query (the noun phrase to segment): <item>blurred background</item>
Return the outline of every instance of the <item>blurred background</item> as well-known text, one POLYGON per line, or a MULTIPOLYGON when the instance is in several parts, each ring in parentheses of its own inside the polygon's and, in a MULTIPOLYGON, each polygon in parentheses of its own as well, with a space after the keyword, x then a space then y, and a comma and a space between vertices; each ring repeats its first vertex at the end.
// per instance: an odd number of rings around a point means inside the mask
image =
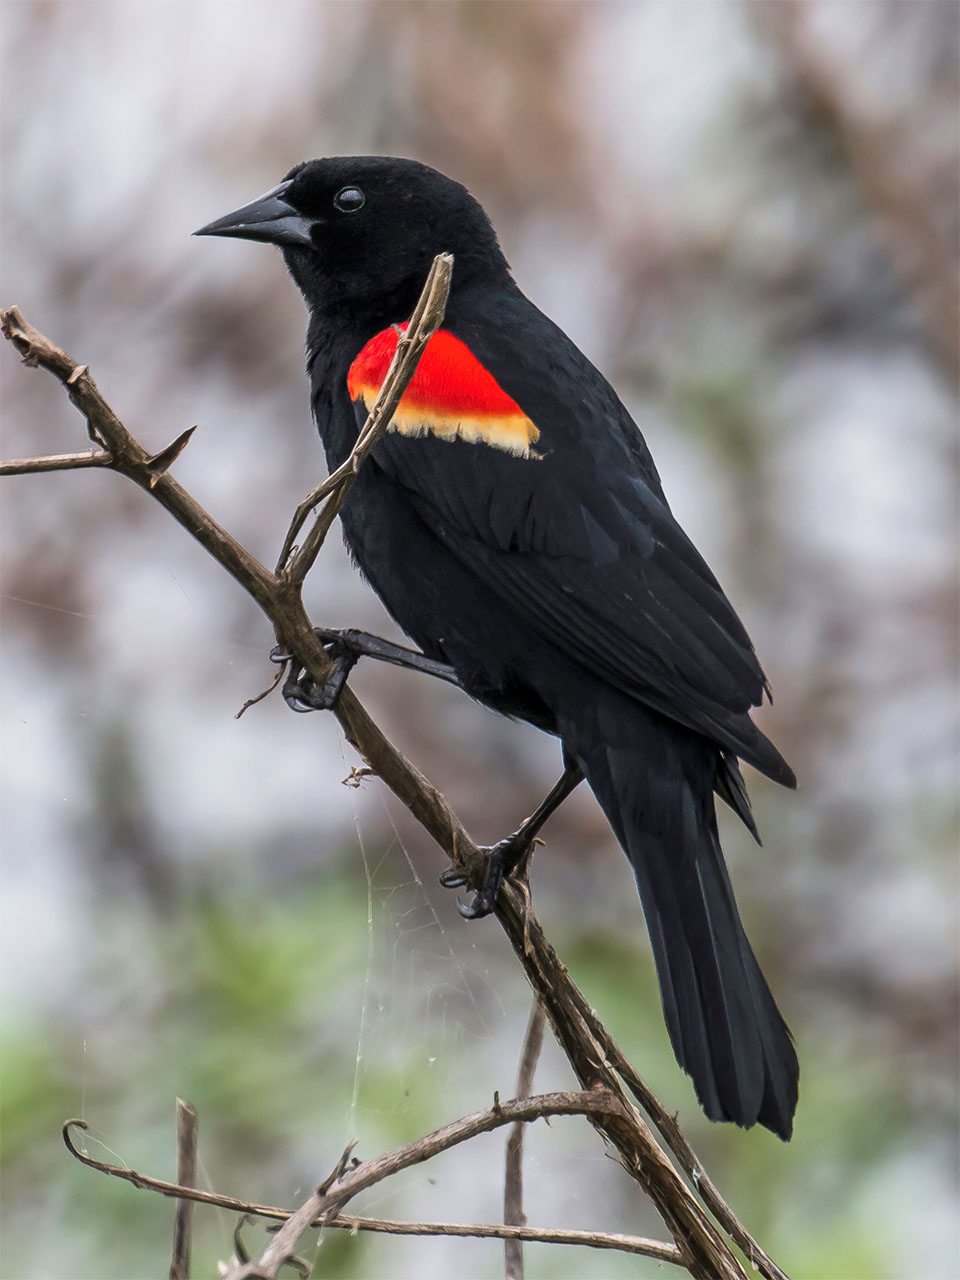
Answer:
MULTIPOLYGON (((632 875, 589 794, 579 792, 550 824, 534 870, 537 910, 573 977, 686 1130, 725 1196, 794 1280, 957 1275, 956 617, 958 6, 944 2, 449 0, 445 3, 49 3, 3 4, 3 297, 84 363, 135 435, 157 450, 194 422, 200 427, 174 473, 253 553, 272 564, 294 505, 324 473, 302 370, 303 306, 274 249, 189 238, 193 229, 274 185, 295 161, 329 153, 388 153, 417 157, 466 182, 490 212, 519 282, 613 381, 649 440, 671 502, 748 625, 776 693, 762 721, 802 779, 796 795, 749 776, 765 848, 724 817, 724 841, 748 931, 800 1047, 802 1096, 793 1143, 708 1123, 670 1052, 632 875)), ((176 1094, 199 1108, 202 1186, 255 1200, 295 1205, 356 1135, 364 1158, 512 1092, 529 993, 495 922, 465 924, 436 880, 444 860, 376 780, 340 785, 357 760, 331 717, 290 715, 276 695, 235 721, 234 712, 270 680, 271 631, 253 604, 157 506, 119 476, 83 471, 3 481, 3 1049, 5 1277, 130 1278, 166 1274, 173 1205, 82 1169, 62 1149, 60 1122, 85 1117, 90 1154, 172 1178, 176 1094)), ((363 664, 352 682, 378 721, 486 842, 511 831, 557 776, 557 744, 414 675, 363 664)), ((584 1123, 567 1119, 528 1132, 528 1221, 663 1236, 662 1226, 584 1123)), ((377 1216, 495 1222, 501 1213, 502 1135, 492 1135, 379 1187, 352 1207, 377 1216)), ((499 1243, 328 1235, 317 1254, 317 1277, 502 1276, 499 1243)), ((3 456, 83 449, 83 424, 50 376, 23 369, 4 348, 3 456)), ((307 589, 315 621, 396 634, 332 535, 307 589)), ((644 1259, 528 1246, 530 1277, 665 1275, 644 1259)), ((231 1250, 232 1215, 198 1208, 195 1275, 210 1275, 231 1250)), ((548 1043, 536 1087, 571 1087, 566 1065, 548 1043)))

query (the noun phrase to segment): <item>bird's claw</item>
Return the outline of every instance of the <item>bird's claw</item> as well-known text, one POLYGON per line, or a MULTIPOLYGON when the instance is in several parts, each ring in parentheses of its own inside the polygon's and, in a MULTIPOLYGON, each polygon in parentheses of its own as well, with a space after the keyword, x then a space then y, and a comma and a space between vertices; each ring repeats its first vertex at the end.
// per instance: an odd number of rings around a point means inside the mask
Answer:
POLYGON ((332 710, 337 698, 328 692, 328 686, 317 685, 301 668, 298 675, 293 668, 280 690, 288 708, 298 713, 306 713, 324 710, 332 710))
POLYGON ((464 886, 468 883, 467 876, 460 872, 456 868, 450 867, 439 876, 439 882, 442 887, 447 888, 459 888, 464 886))
POLYGON ((483 888, 476 894, 472 903, 465 903, 458 898, 456 904, 459 915, 465 920, 474 920, 483 918, 490 914, 494 911, 498 894, 503 877, 501 876, 495 886, 489 887, 485 884, 483 888))
MULTIPOLYGON (((467 882, 467 877, 455 867, 448 867, 439 879, 440 883, 445 888, 463 888, 467 882)), ((457 909, 466 921, 475 919, 474 909, 476 905, 476 898, 470 905, 457 898, 457 909)), ((478 892, 476 897, 480 896, 478 892)))
MULTIPOLYGON (((457 910, 463 919, 472 920, 483 918, 494 911, 502 883, 522 862, 534 842, 530 840, 517 840, 517 832, 492 846, 482 849, 487 859, 483 882, 471 903, 467 904, 457 899, 457 910)), ((446 888, 458 888, 468 884, 468 878, 454 868, 450 868, 439 877, 442 886, 446 888)))
POLYGON ((358 653, 350 643, 348 633, 324 628, 315 628, 315 633, 336 665, 325 684, 318 684, 282 645, 274 646, 269 655, 270 661, 278 665, 290 663, 290 671, 280 691, 290 710, 301 713, 333 709, 341 694, 349 674, 357 660, 358 653))

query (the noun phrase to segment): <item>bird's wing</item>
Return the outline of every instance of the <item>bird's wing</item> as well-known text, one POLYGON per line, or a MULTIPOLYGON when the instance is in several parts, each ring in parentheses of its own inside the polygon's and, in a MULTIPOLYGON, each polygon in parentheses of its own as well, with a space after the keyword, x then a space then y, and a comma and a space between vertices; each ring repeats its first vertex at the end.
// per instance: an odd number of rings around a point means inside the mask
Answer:
MULTIPOLYGON (((671 515, 640 434, 608 386, 581 356, 604 394, 598 398, 608 417, 597 420, 596 402, 582 401, 583 412, 594 420, 574 432, 568 408, 562 416, 533 391, 509 394, 461 342, 465 352, 441 349, 406 395, 392 428, 370 460, 400 485, 429 528, 459 560, 507 603, 521 621, 593 673, 670 717, 709 736, 778 780, 792 783, 790 769, 749 719, 748 709, 759 704, 768 686, 748 636, 709 568, 671 515)), ((355 362, 350 389, 359 413, 376 390, 363 386, 355 362)))

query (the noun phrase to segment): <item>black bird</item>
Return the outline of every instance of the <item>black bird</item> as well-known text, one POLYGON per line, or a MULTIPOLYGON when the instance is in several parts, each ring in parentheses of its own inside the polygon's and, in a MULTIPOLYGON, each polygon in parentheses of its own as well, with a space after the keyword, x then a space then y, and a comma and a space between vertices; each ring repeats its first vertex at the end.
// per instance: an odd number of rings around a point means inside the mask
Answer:
POLYGON ((633 867, 655 955, 666 1023, 676 1055, 709 1118, 765 1126, 786 1140, 791 1134, 799 1084, 796 1050, 744 933, 718 838, 714 792, 756 833, 738 758, 784 786, 796 786, 792 770, 748 714, 770 691, 748 635, 710 570, 672 515, 646 442, 610 385, 571 341, 517 288, 486 213, 463 186, 419 162, 383 157, 336 157, 298 165, 268 194, 197 232, 278 244, 309 309, 307 347, 312 407, 331 470, 346 459, 398 343, 395 327, 410 315, 435 254, 454 253, 453 277, 443 328, 431 339, 389 431, 362 470, 340 513, 345 539, 355 561, 420 654, 358 632, 325 634, 340 662, 338 679, 324 691, 304 680, 287 691, 299 706, 330 706, 358 654, 366 653, 450 679, 484 704, 559 736, 565 774, 529 823, 493 849, 486 883, 468 914, 483 915, 546 817, 585 775, 633 867))

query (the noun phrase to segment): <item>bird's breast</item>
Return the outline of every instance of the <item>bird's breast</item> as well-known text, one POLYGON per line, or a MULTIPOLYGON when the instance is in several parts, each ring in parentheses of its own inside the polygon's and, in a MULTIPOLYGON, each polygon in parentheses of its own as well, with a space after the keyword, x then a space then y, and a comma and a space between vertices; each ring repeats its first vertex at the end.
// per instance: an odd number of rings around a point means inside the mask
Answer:
MULTIPOLYGON (((408 436, 432 435, 445 440, 460 439, 469 443, 486 445, 523 457, 536 457, 533 447, 541 432, 477 358, 466 343, 447 330, 440 330, 430 339, 395 414, 390 430, 408 436)), ((400 331, 406 328, 406 324, 386 328, 369 340, 352 362, 346 379, 351 399, 371 409, 397 349, 400 331)))

